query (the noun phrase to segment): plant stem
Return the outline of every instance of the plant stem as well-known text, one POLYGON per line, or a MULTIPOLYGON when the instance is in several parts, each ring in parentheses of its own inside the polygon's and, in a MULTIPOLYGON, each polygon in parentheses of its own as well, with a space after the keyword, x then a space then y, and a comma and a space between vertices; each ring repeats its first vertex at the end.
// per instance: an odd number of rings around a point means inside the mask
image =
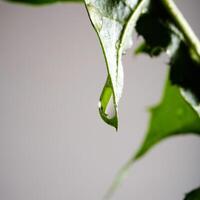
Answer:
POLYGON ((182 14, 176 5, 173 0, 161 0, 162 3, 169 15, 171 16, 175 23, 177 27, 182 33, 185 39, 189 46, 191 46, 196 52, 199 57, 200 57, 200 42, 198 38, 195 34, 194 32, 182 14))

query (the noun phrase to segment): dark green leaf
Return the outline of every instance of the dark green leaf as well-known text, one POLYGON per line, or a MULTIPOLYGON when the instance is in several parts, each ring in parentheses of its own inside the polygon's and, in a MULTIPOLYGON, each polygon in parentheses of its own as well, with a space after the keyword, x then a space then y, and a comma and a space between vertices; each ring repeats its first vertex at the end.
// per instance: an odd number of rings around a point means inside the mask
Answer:
POLYGON ((188 90, 193 93, 196 98, 196 102, 200 102, 200 64, 195 61, 191 56, 190 50, 186 44, 182 41, 181 42, 178 48, 175 53, 172 57, 170 63, 171 68, 170 73, 170 79, 172 83, 178 85, 182 87, 186 90, 188 90))
POLYGON ((200 200, 200 188, 199 188, 197 189, 196 189, 191 192, 187 194, 184 200, 200 200))
POLYGON ((165 51, 170 44, 172 35, 167 20, 167 15, 165 11, 160 4, 156 1, 151 1, 151 3, 145 13, 143 13, 138 20, 136 26, 136 31, 137 31, 139 35, 143 36, 143 37, 145 41, 138 49, 137 47, 136 53, 146 53, 150 55, 151 56, 156 56, 160 55, 161 52, 165 51))
POLYGON ((148 12, 142 15, 137 22, 136 30, 138 33, 138 34, 143 36, 147 44, 151 47, 159 47, 165 49, 167 48, 171 41, 171 33, 166 24, 155 15, 152 14, 148 12))

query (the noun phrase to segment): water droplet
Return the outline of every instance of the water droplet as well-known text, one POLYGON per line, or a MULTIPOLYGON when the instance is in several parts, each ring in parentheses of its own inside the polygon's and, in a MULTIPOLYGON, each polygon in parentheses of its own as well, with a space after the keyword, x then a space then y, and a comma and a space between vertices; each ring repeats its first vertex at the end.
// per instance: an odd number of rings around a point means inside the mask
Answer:
POLYGON ((113 96, 111 96, 105 108, 104 105, 102 105, 101 101, 99 101, 98 106, 99 110, 103 116, 107 118, 109 120, 113 119, 116 115, 115 107, 114 103, 113 96))
POLYGON ((116 113, 115 112, 115 106, 114 105, 113 94, 110 98, 110 99, 107 105, 105 111, 106 116, 107 114, 108 119, 110 119, 114 118, 116 113))

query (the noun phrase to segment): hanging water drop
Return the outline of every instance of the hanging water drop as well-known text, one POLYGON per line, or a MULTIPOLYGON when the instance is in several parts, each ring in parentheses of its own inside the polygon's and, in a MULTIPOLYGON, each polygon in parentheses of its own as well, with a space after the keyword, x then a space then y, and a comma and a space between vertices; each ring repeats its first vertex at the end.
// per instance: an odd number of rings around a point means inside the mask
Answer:
POLYGON ((112 95, 109 100, 108 104, 106 106, 105 113, 108 119, 111 119, 115 117, 115 108, 114 104, 113 95, 112 95))

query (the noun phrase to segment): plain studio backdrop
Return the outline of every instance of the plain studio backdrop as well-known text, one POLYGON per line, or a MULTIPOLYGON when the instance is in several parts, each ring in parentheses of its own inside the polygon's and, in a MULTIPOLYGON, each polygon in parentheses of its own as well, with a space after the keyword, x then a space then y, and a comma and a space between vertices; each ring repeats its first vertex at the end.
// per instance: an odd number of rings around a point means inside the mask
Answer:
MULTIPOLYGON (((100 200, 111 183, 117 171, 137 149, 141 143, 145 133, 149 116, 147 111, 147 107, 158 102, 162 91, 167 69, 167 60, 165 56, 153 60, 146 56, 135 57, 131 49, 123 59, 125 75, 124 90, 119 109, 120 118, 119 123, 119 131, 117 132, 101 120, 98 113, 98 101, 106 76, 106 69, 104 60, 97 37, 89 21, 84 5, 78 4, 58 4, 36 7, 0 2, 0 140, 0 200, 100 200)), ((114 200, 182 200, 185 193, 196 187, 200 184, 200 139, 192 135, 171 138, 156 146, 140 161, 132 169, 128 177, 113 197, 114 200)), ((177 4, 199 37, 200 37, 200 0, 176 0, 177 4)))

